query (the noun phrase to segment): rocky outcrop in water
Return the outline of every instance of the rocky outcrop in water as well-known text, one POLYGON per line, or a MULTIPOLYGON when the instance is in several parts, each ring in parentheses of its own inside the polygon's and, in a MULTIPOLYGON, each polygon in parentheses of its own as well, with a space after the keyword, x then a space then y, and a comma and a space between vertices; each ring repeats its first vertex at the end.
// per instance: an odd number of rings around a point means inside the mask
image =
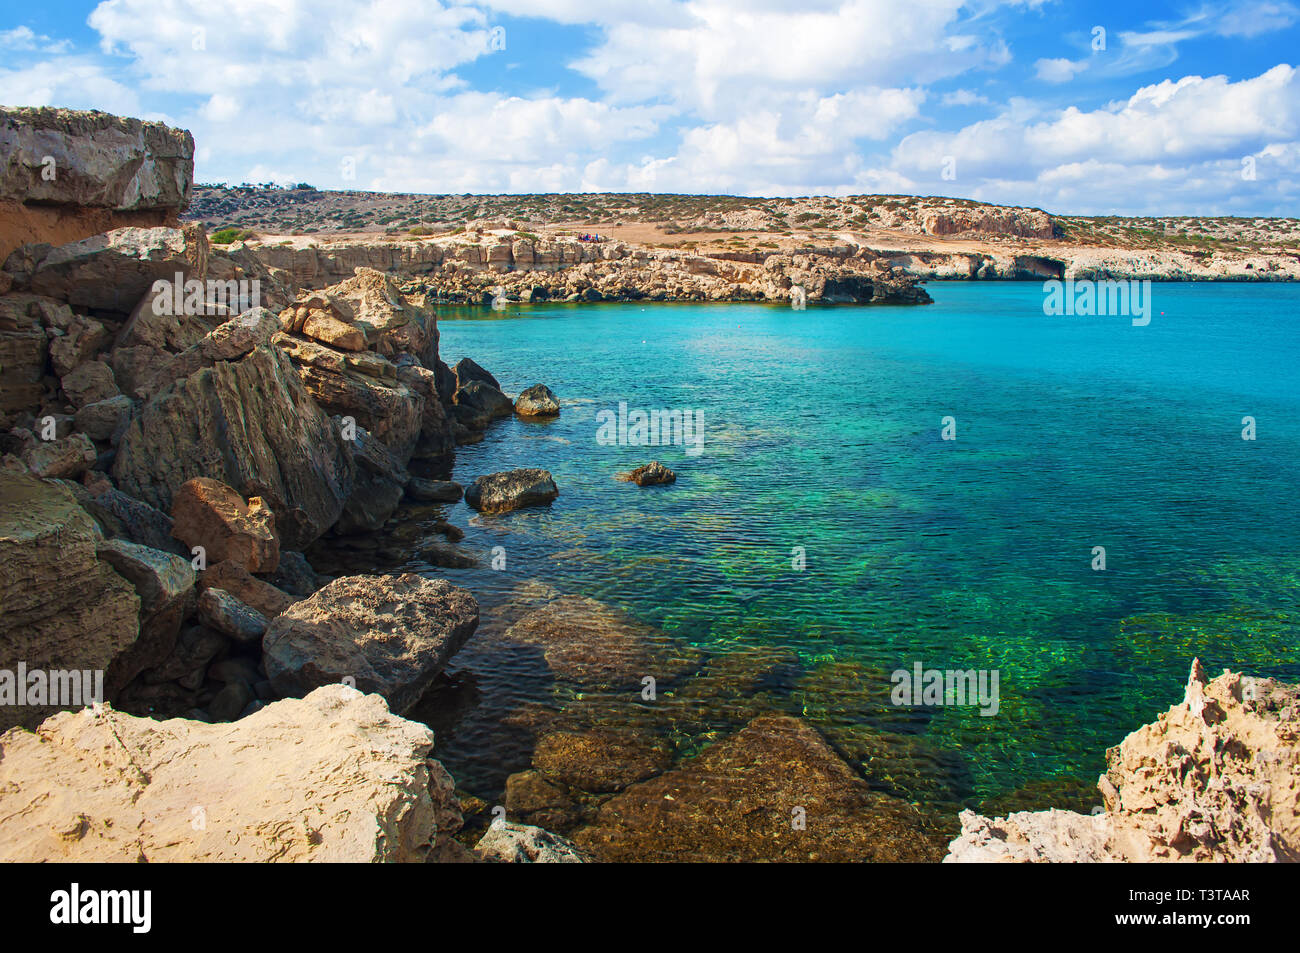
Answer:
POLYGON ((560 412, 560 405, 556 396, 549 388, 542 384, 536 384, 526 389, 518 395, 514 403, 514 411, 521 416, 533 418, 546 418, 558 416, 560 412))
POLYGON ((559 492, 549 471, 534 468, 525 468, 490 474, 478 478, 465 490, 465 500, 472 508, 485 513, 501 513, 526 507, 546 505, 558 497, 559 492))
POLYGON ((987 818, 968 811, 961 814, 962 832, 951 844, 945 862, 1153 862, 1157 861, 1296 862, 1300 854, 1300 687, 1226 672, 1210 681, 1197 660, 1192 666, 1183 701, 1107 751, 1107 771, 1097 782, 1105 809, 1090 816, 1059 810, 1014 813, 1004 818, 987 818))
POLYGON ((625 482, 632 482, 639 486, 647 486, 668 484, 676 481, 676 473, 655 460, 630 471, 617 473, 616 479, 625 482))

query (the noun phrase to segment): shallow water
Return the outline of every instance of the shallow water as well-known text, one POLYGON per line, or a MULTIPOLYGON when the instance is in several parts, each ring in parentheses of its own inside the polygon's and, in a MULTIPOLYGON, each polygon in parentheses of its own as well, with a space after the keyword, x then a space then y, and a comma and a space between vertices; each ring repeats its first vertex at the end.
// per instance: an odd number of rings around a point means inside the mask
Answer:
MULTIPOLYGON (((462 504, 435 510, 469 531, 462 548, 484 556, 481 570, 430 570, 469 587, 484 603, 484 633, 504 624, 494 607, 529 579, 602 600, 703 650, 716 683, 704 704, 691 704, 692 688, 669 691, 658 704, 676 713, 653 723, 684 756, 766 709, 808 717, 875 787, 945 812, 1019 792, 1016 805, 1044 806, 1076 791, 1085 808, 1108 747, 1179 699, 1191 659, 1294 680, 1299 676, 1300 517, 1295 504, 1300 451, 1300 285, 1156 284, 1151 325, 1137 328, 1125 317, 1045 317, 1040 284, 930 282, 931 307, 813 307, 804 312, 764 305, 564 305, 440 312, 441 351, 448 364, 468 355, 495 374, 509 394, 543 381, 559 395, 564 411, 556 422, 495 422, 484 441, 457 451, 456 480, 523 465, 550 469, 562 494, 550 508, 479 518, 462 504), (890 672, 924 668, 997 670, 1000 709, 989 718, 973 707, 900 707, 890 704, 890 672), (622 401, 632 408, 699 410, 704 420, 703 448, 606 446, 597 441, 597 413, 622 401), (641 489, 613 477, 654 458, 678 472, 675 486, 641 489), (505 570, 486 569, 493 546, 504 547, 505 570), (1246 414, 1257 420, 1257 440, 1240 437, 1246 414), (1106 547, 1106 571, 1092 570, 1094 546, 1106 547), (956 440, 940 439, 945 416, 956 418, 956 440), (792 566, 794 548, 804 548, 806 568, 792 566)), ((440 756, 464 788, 491 800, 530 757, 529 705, 587 705, 609 723, 646 717, 634 698, 576 694, 544 677, 535 654, 493 651, 487 637, 464 651, 428 709, 440 756)))

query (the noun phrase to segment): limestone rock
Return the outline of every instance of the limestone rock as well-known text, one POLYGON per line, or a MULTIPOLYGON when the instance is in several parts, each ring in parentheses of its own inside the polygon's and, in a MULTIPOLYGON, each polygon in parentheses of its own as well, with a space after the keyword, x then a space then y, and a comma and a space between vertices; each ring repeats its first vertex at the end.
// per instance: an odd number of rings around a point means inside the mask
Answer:
MULTIPOLYGON (((199 576, 198 583, 200 590, 215 588, 223 590, 268 619, 273 619, 300 599, 270 583, 254 576, 242 565, 235 560, 227 560, 210 566, 199 576)), ((282 554, 281 565, 285 562, 284 557, 289 554, 282 554)))
POLYGON ((339 578, 290 608, 272 622, 262 642, 267 675, 283 696, 303 695, 318 686, 351 677, 359 688, 383 694, 397 713, 409 710, 478 626, 478 604, 469 593, 442 580, 430 580, 410 573, 385 576, 351 576, 339 578))
POLYGON ((437 855, 460 826, 461 818, 447 773, 430 756, 434 738, 429 728, 391 715, 382 698, 334 684, 312 692, 307 698, 278 701, 232 724, 136 718, 107 708, 61 715, 44 723, 37 733, 10 731, 0 738, 0 785, 9 808, 0 819, 0 861, 420 862, 437 855))
POLYGON ((245 567, 251 572, 274 572, 279 562, 279 543, 275 533, 275 516, 259 497, 251 497, 247 502, 235 490, 215 479, 199 477, 182 484, 175 494, 172 504, 173 535, 188 547, 203 547, 209 565, 229 560, 245 567))
MULTIPOLYGON (((97 534, 94 522, 68 490, 24 474, 0 469, 0 607, 0 669, 14 671, 21 660, 29 670, 103 670, 137 639, 140 600, 131 584, 96 556, 97 534)), ((60 706, 26 706, 4 705, 0 707, 0 726, 34 725, 60 706)))
POLYGON ((962 814, 962 832, 951 844, 945 862, 1000 861, 1120 861, 1267 862, 1300 860, 1300 687, 1226 672, 1210 682, 1197 659, 1192 665, 1184 700, 1107 751, 1107 771, 1098 781, 1105 812, 1091 816, 1058 810, 1014 813, 1005 818, 987 818, 968 811, 962 814))
POLYGON ((556 396, 549 388, 541 384, 536 384, 519 394, 514 403, 514 411, 524 417, 554 417, 560 414, 560 405, 556 396))
POLYGON ((668 746, 635 732, 597 729, 588 731, 561 731, 548 734, 538 740, 533 755, 533 765, 545 776, 568 786, 592 793, 613 792, 663 772, 668 768, 671 753, 668 746))
POLYGON ((560 493, 548 471, 534 468, 525 468, 479 476, 465 492, 465 501, 474 509, 487 513, 500 513, 530 506, 545 505, 557 498, 560 493))
POLYGON ((356 479, 335 531, 343 535, 372 532, 381 528, 396 509, 402 498, 409 476, 395 455, 381 442, 362 428, 357 428, 355 440, 350 443, 356 465, 356 479))
POLYGON ((110 442, 115 445, 125 432, 134 411, 134 406, 130 398, 122 394, 85 405, 75 415, 76 428, 94 441, 110 442))
POLYGON ((481 861, 499 863, 590 863, 590 858, 570 842, 538 827, 513 824, 506 822, 494 822, 475 846, 475 852, 481 861))
MULTIPOLYGON (((173 281, 176 274, 201 278, 205 272, 208 250, 206 238, 200 229, 157 228, 122 228, 47 250, 35 263, 30 276, 22 276, 25 288, 35 294, 51 297, 74 306, 130 315, 159 280, 173 281)), ((15 287, 22 278, 15 276, 15 287)))
POLYGON ((119 539, 109 539, 98 543, 97 554, 133 585, 140 600, 140 632, 134 643, 113 661, 105 678, 106 693, 112 697, 141 671, 158 665, 174 651, 182 623, 193 607, 195 574, 189 561, 179 556, 119 539))
POLYGON ((275 347, 259 347, 238 361, 219 362, 172 384, 145 406, 123 436, 112 471, 120 489, 159 509, 170 510, 174 493, 188 480, 198 477, 216 478, 245 496, 260 496, 274 512, 276 530, 284 547, 300 550, 336 523, 352 486, 355 465, 335 427, 308 394, 291 362, 275 347))
POLYGON ((204 590, 198 599, 197 605, 199 622, 239 644, 256 644, 261 641, 270 623, 266 617, 224 590, 211 587, 204 590))
POLYGON ((80 365, 61 378, 61 385, 64 392, 75 408, 81 408, 88 404, 118 396, 120 392, 116 384, 112 369, 105 363, 98 361, 89 361, 80 365))

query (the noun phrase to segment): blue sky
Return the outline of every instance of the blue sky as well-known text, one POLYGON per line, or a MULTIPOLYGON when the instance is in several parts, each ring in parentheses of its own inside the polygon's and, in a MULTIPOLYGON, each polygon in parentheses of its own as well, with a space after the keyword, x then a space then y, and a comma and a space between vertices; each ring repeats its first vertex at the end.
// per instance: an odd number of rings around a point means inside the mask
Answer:
POLYGON ((422 0, 108 0, 102 3, 50 0, 38 5, 5 0, 0 21, 0 104, 57 105, 157 118, 195 133, 199 181, 310 182, 320 187, 432 192, 647 191, 783 195, 885 193, 941 194, 1087 214, 1300 215, 1300 0, 1083 4, 1066 0, 894 0, 492 0, 480 3, 422 0))

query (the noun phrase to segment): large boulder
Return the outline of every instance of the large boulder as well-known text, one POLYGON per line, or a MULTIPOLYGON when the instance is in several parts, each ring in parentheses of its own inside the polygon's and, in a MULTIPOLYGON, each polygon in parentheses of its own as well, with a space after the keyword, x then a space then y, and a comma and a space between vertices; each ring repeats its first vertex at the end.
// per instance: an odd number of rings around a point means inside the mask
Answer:
POLYGON ((558 416, 561 408, 557 397, 549 388, 542 384, 536 384, 520 393, 514 403, 514 411, 521 416, 527 417, 542 418, 558 416))
POLYGON ((945 862, 1076 862, 1109 861, 1143 863, 1167 861, 1214 862, 1295 862, 1300 854, 1300 687, 1225 671, 1211 682, 1198 661, 1193 662, 1182 701, 1107 751, 1107 770, 1097 783, 1104 809, 1090 816, 1062 810, 1014 813, 1004 818, 988 818, 967 810, 961 814, 962 832, 950 845, 945 862))
POLYGON ((168 386, 144 407, 122 438, 112 470, 119 488, 157 508, 169 511, 176 491, 187 481, 199 476, 216 478, 245 496, 260 496, 275 514, 276 531, 284 548, 300 550, 336 523, 353 486, 353 460, 335 426, 312 399, 289 359, 275 347, 258 347, 240 360, 218 362, 168 386))
POLYGON ((206 268, 208 247, 205 234, 199 228, 128 228, 115 230, 56 247, 30 245, 26 251, 10 257, 4 268, 13 276, 15 288, 62 301, 70 305, 127 315, 133 312, 159 280, 174 281, 176 274, 202 279, 206 268))
POLYGON ((286 696, 300 696, 321 685, 351 679, 359 689, 384 695, 395 712, 408 711, 478 626, 478 603, 469 593, 442 580, 434 580, 408 573, 388 576, 347 576, 335 580, 275 618, 264 636, 262 647, 267 674, 278 692, 286 696))
POLYGON ((35 409, 41 402, 47 355, 47 337, 38 300, 26 295, 0 296, 0 369, 0 418, 35 409))
POLYGON ((344 535, 373 532, 381 528, 399 505, 410 477, 400 462, 386 446, 364 429, 358 428, 351 445, 357 469, 354 487, 335 530, 344 535))
POLYGON ((459 407, 468 407, 479 416, 485 416, 489 419, 508 417, 514 412, 514 405, 507 396, 498 389, 479 381, 472 381, 457 390, 454 396, 455 404, 459 407))
POLYGON ((487 513, 501 513, 524 507, 546 505, 558 497, 559 491, 549 472, 539 468, 523 468, 490 474, 477 478, 465 492, 465 501, 474 509, 487 513))
MULTIPOLYGON (((0 671, 16 672, 21 662, 28 671, 102 671, 108 668, 110 663, 137 640, 140 600, 133 586, 97 555, 98 531, 93 521, 67 489, 27 475, 0 469, 0 623, 0 671)), ((0 726, 34 725, 64 705, 42 703, 26 705, 0 704, 0 726)))
POLYGON ((498 391, 502 389, 500 384, 495 377, 471 359, 466 357, 458 361, 451 370, 455 380, 453 391, 466 386, 474 380, 485 384, 498 391))
POLYGON ((84 862, 422 862, 463 855, 451 839, 462 822, 450 777, 430 756, 434 738, 428 727, 394 716, 381 698, 337 685, 319 688, 304 699, 279 700, 232 724, 212 724, 182 719, 159 721, 127 715, 109 708, 57 715, 33 733, 16 729, 0 736, 0 784, 8 805, 0 819, 0 860, 84 862))

